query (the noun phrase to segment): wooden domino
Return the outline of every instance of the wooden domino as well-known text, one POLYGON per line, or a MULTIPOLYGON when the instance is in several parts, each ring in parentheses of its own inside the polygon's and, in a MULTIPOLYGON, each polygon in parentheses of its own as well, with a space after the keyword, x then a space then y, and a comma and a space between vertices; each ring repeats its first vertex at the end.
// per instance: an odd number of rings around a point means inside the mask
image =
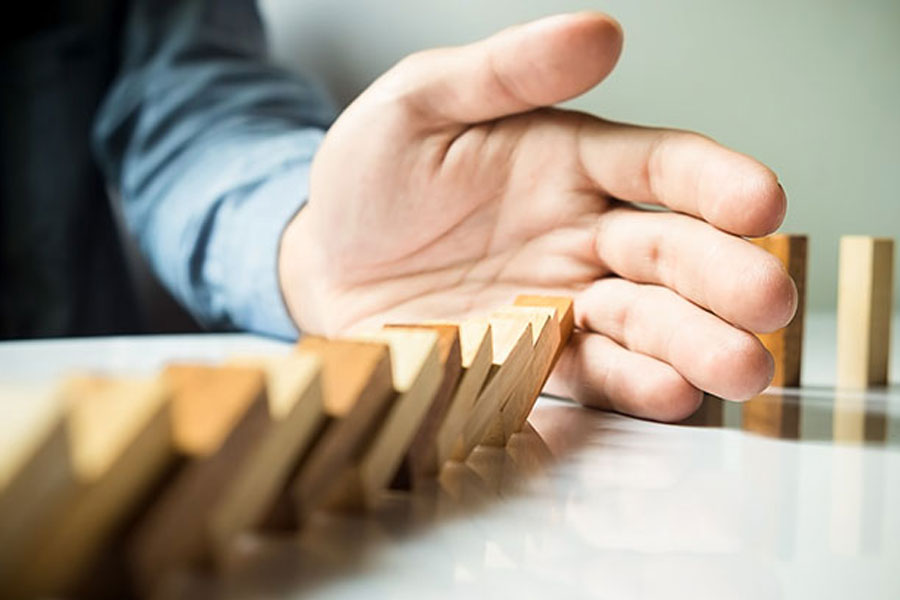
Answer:
POLYGON ((549 307, 533 307, 513 306, 499 309, 491 316, 505 318, 518 319, 529 323, 532 336, 532 345, 529 357, 520 379, 489 426, 481 443, 493 446, 505 446, 511 435, 517 431, 524 422, 543 384, 545 375, 549 372, 553 358, 559 346, 559 329, 554 309, 549 307))
POLYGON ((438 468, 446 464, 456 452, 462 453, 462 432, 491 368, 493 352, 491 328, 489 322, 481 320, 463 321, 459 326, 461 353, 463 371, 446 416, 436 435, 438 468))
MULTIPOLYGON (((422 323, 395 325, 350 339, 303 338, 290 355, 233 359, 224 365, 188 364, 170 366, 154 379, 87 377, 70 379, 57 389, 1 390, 6 404, 0 430, 0 593, 7 597, 69 594, 92 573, 101 574, 107 562, 124 563, 137 595, 154 593, 167 575, 182 568, 225 566, 239 534, 276 521, 299 526, 314 509, 372 507, 395 479, 418 483, 426 491, 425 477, 438 474, 451 459, 465 460, 482 441, 506 442, 522 428, 574 325, 571 299, 525 296, 488 317, 456 323, 422 323)), ((482 454, 504 458, 505 452, 484 448, 482 454)))
POLYGON ((215 507, 206 518, 208 522, 208 533, 214 557, 220 565, 227 560, 229 548, 240 533, 260 524, 288 481, 298 460, 312 443, 326 417, 323 406, 321 378, 321 363, 314 354, 299 352, 289 356, 234 360, 231 365, 260 369, 265 372, 270 423, 259 443, 236 469, 231 483, 215 507))
POLYGON ((455 451, 453 458, 457 460, 464 460, 485 437, 491 425, 499 415, 502 407, 522 378, 531 355, 533 340, 531 322, 520 318, 491 317, 487 320, 491 328, 493 355, 491 368, 486 381, 465 424, 462 435, 462 442, 455 451))
POLYGON ((802 349, 805 312, 805 300, 808 240, 806 235, 775 234, 764 238, 753 239, 753 243, 779 259, 796 285, 798 292, 797 312, 789 324, 780 330, 757 336, 773 356, 775 367, 772 385, 780 387, 799 387, 801 380, 802 349))
POLYGON ((779 392, 765 394, 747 401, 742 406, 742 429, 768 437, 784 439, 798 439, 800 435, 800 403, 797 398, 787 397, 779 392))
POLYGON ((837 329, 837 382, 840 387, 851 388, 886 385, 888 381, 889 350, 893 286, 893 240, 866 236, 843 236, 840 242, 837 329))
POLYGON ((380 342, 353 340, 330 340, 316 336, 305 336, 298 345, 298 350, 313 353, 321 360, 323 393, 323 405, 327 419, 315 445, 297 469, 289 488, 295 525, 329 498, 340 483, 337 476, 357 461, 364 445, 377 430, 394 401, 391 360, 388 345, 380 342))
POLYGON ((360 337, 365 340, 387 344, 390 349, 393 386, 397 395, 378 429, 367 443, 356 463, 337 475, 339 486, 332 495, 328 505, 336 508, 357 509, 373 505, 393 478, 408 447, 423 421, 440 386, 443 372, 439 357, 438 336, 433 330, 386 329, 380 332, 360 337))
POLYGON ((72 590, 81 574, 95 560, 123 522, 130 518, 143 498, 156 483, 174 458, 173 443, 169 421, 168 389, 157 380, 75 377, 65 382, 60 391, 60 408, 65 414, 69 442, 68 453, 72 476, 68 480, 67 489, 59 490, 60 502, 42 521, 26 542, 16 548, 16 567, 3 582, 8 588, 2 595, 10 597, 31 597, 39 595, 60 595, 72 590))
POLYGON ((271 428, 264 371, 256 368, 195 365, 175 365, 167 368, 162 377, 172 391, 172 429, 175 446, 184 462, 135 526, 127 544, 127 553, 138 589, 148 592, 168 573, 178 567, 210 564, 214 551, 207 518, 228 505, 235 474, 242 472, 248 460, 271 428))
POLYGON ((454 324, 415 324, 411 325, 389 325, 388 328, 401 329, 424 329, 438 334, 439 359, 443 368, 443 373, 440 386, 422 422, 409 447, 397 473, 393 486, 404 489, 424 477, 436 474, 439 470, 437 434, 447 415, 462 372, 462 363, 459 327, 454 324))

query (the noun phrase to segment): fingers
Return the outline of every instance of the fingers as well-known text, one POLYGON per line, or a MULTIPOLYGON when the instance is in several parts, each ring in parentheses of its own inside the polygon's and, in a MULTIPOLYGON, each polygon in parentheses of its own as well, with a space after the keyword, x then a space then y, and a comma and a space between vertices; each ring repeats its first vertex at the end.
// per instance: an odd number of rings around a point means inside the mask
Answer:
POLYGON ((773 256, 743 239, 730 235, 696 219, 675 213, 643 211, 625 207, 611 209, 597 220, 595 247, 597 257, 604 267, 621 276, 634 281, 665 286, 741 328, 757 332, 770 332, 785 326, 795 314, 798 300, 796 287, 782 264, 773 256))
POLYGON ((735 328, 664 287, 636 284, 619 278, 605 278, 596 282, 577 297, 575 306, 577 327, 605 335, 629 350, 653 357, 671 365, 692 385, 720 397, 733 400, 746 400, 756 395, 768 385, 774 372, 773 359, 755 336, 742 330, 735 328))
POLYGON ((786 211, 786 197, 774 173, 763 164, 747 156, 726 148, 699 134, 678 131, 638 127, 589 118, 580 130, 579 151, 583 169, 594 185, 607 194, 623 200, 661 205, 676 211, 699 217, 721 229, 742 236, 762 236, 774 231, 780 226, 786 211))
POLYGON ((687 417, 697 409, 702 399, 702 394, 669 365, 645 355, 629 351, 603 335, 586 332, 575 332, 560 359, 545 389, 550 393, 572 398, 584 405, 604 409, 610 409, 640 417, 663 421, 678 421, 687 417))
POLYGON ((578 96, 598 84, 613 69, 622 48, 622 32, 617 22, 604 14, 587 12, 554 16, 505 30, 491 37, 466 46, 429 50, 411 55, 380 80, 377 87, 381 92, 410 103, 413 113, 424 117, 423 121, 436 125, 481 122, 554 104, 578 96))

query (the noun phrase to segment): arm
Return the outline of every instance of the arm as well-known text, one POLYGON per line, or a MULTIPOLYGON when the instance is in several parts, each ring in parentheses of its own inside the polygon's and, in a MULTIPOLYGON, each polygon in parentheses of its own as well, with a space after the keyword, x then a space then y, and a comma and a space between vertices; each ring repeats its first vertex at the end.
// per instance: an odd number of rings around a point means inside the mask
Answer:
POLYGON ((316 88, 267 63, 265 39, 260 17, 253 0, 137 0, 128 21, 121 71, 96 118, 94 137, 96 153, 109 183, 121 197, 127 225, 163 282, 202 323, 215 328, 241 328, 284 337, 296 336, 296 329, 284 308, 277 277, 278 248, 284 227, 306 201, 310 163, 333 116, 329 104, 316 88))

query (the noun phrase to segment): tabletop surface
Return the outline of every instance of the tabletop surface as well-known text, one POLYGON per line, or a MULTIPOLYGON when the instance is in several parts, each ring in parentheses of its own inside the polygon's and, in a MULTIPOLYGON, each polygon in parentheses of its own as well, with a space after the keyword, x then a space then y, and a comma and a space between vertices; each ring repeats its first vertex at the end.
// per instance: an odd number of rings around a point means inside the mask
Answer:
MULTIPOLYGON (((196 573, 182 578, 171 591, 178 597, 252 598, 321 596, 330 598, 483 597, 700 598, 900 598, 900 384, 900 352, 893 353, 891 386, 859 393, 834 389, 834 315, 812 314, 807 320, 802 390, 771 390, 757 400, 767 406, 773 422, 744 431, 740 405, 713 401, 688 425, 664 425, 581 408, 564 401, 542 397, 530 419, 530 426, 504 449, 478 448, 467 463, 447 466, 438 479, 411 494, 388 495, 376 512, 363 516, 319 514, 298 534, 252 534, 241 540, 230 569, 216 578, 196 573)), ((231 355, 287 352, 289 345, 248 335, 193 335, 0 343, 0 383, 45 383, 72 371, 150 372, 177 359, 217 360, 231 355)), ((6 417, 29 407, 3 405, 6 417)), ((900 349, 896 327, 893 347, 900 349)))

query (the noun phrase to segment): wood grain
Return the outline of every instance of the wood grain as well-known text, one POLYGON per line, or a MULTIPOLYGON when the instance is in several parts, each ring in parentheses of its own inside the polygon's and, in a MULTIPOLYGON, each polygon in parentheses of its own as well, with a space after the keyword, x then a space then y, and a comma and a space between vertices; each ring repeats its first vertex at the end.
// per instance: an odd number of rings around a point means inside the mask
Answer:
POLYGON ((893 285, 893 239, 865 236, 843 236, 840 243, 837 347, 838 359, 838 386, 848 388, 857 388, 886 385, 888 381, 889 352, 893 285))
POLYGON ((555 309, 557 321, 560 329, 560 345, 554 357, 553 362, 554 365, 568 342, 574 329, 574 303, 571 297, 561 296, 521 295, 515 299, 514 304, 517 306, 551 307, 555 309))
POLYGON ((443 368, 443 373, 440 386, 399 468, 391 487, 407 489, 415 482, 425 477, 434 475, 439 471, 437 435, 448 413, 462 373, 462 359, 459 327, 454 324, 425 324, 387 325, 388 328, 404 330, 408 329, 433 331, 438 334, 438 345, 439 359, 443 368))
POLYGON ((774 332, 758 335, 760 340, 773 356, 775 367, 775 371, 771 385, 781 387, 798 387, 801 383, 801 371, 805 314, 808 244, 808 237, 804 235, 775 234, 767 237, 750 240, 756 245, 778 258, 796 285, 798 292, 798 305, 796 314, 787 326, 774 332))

